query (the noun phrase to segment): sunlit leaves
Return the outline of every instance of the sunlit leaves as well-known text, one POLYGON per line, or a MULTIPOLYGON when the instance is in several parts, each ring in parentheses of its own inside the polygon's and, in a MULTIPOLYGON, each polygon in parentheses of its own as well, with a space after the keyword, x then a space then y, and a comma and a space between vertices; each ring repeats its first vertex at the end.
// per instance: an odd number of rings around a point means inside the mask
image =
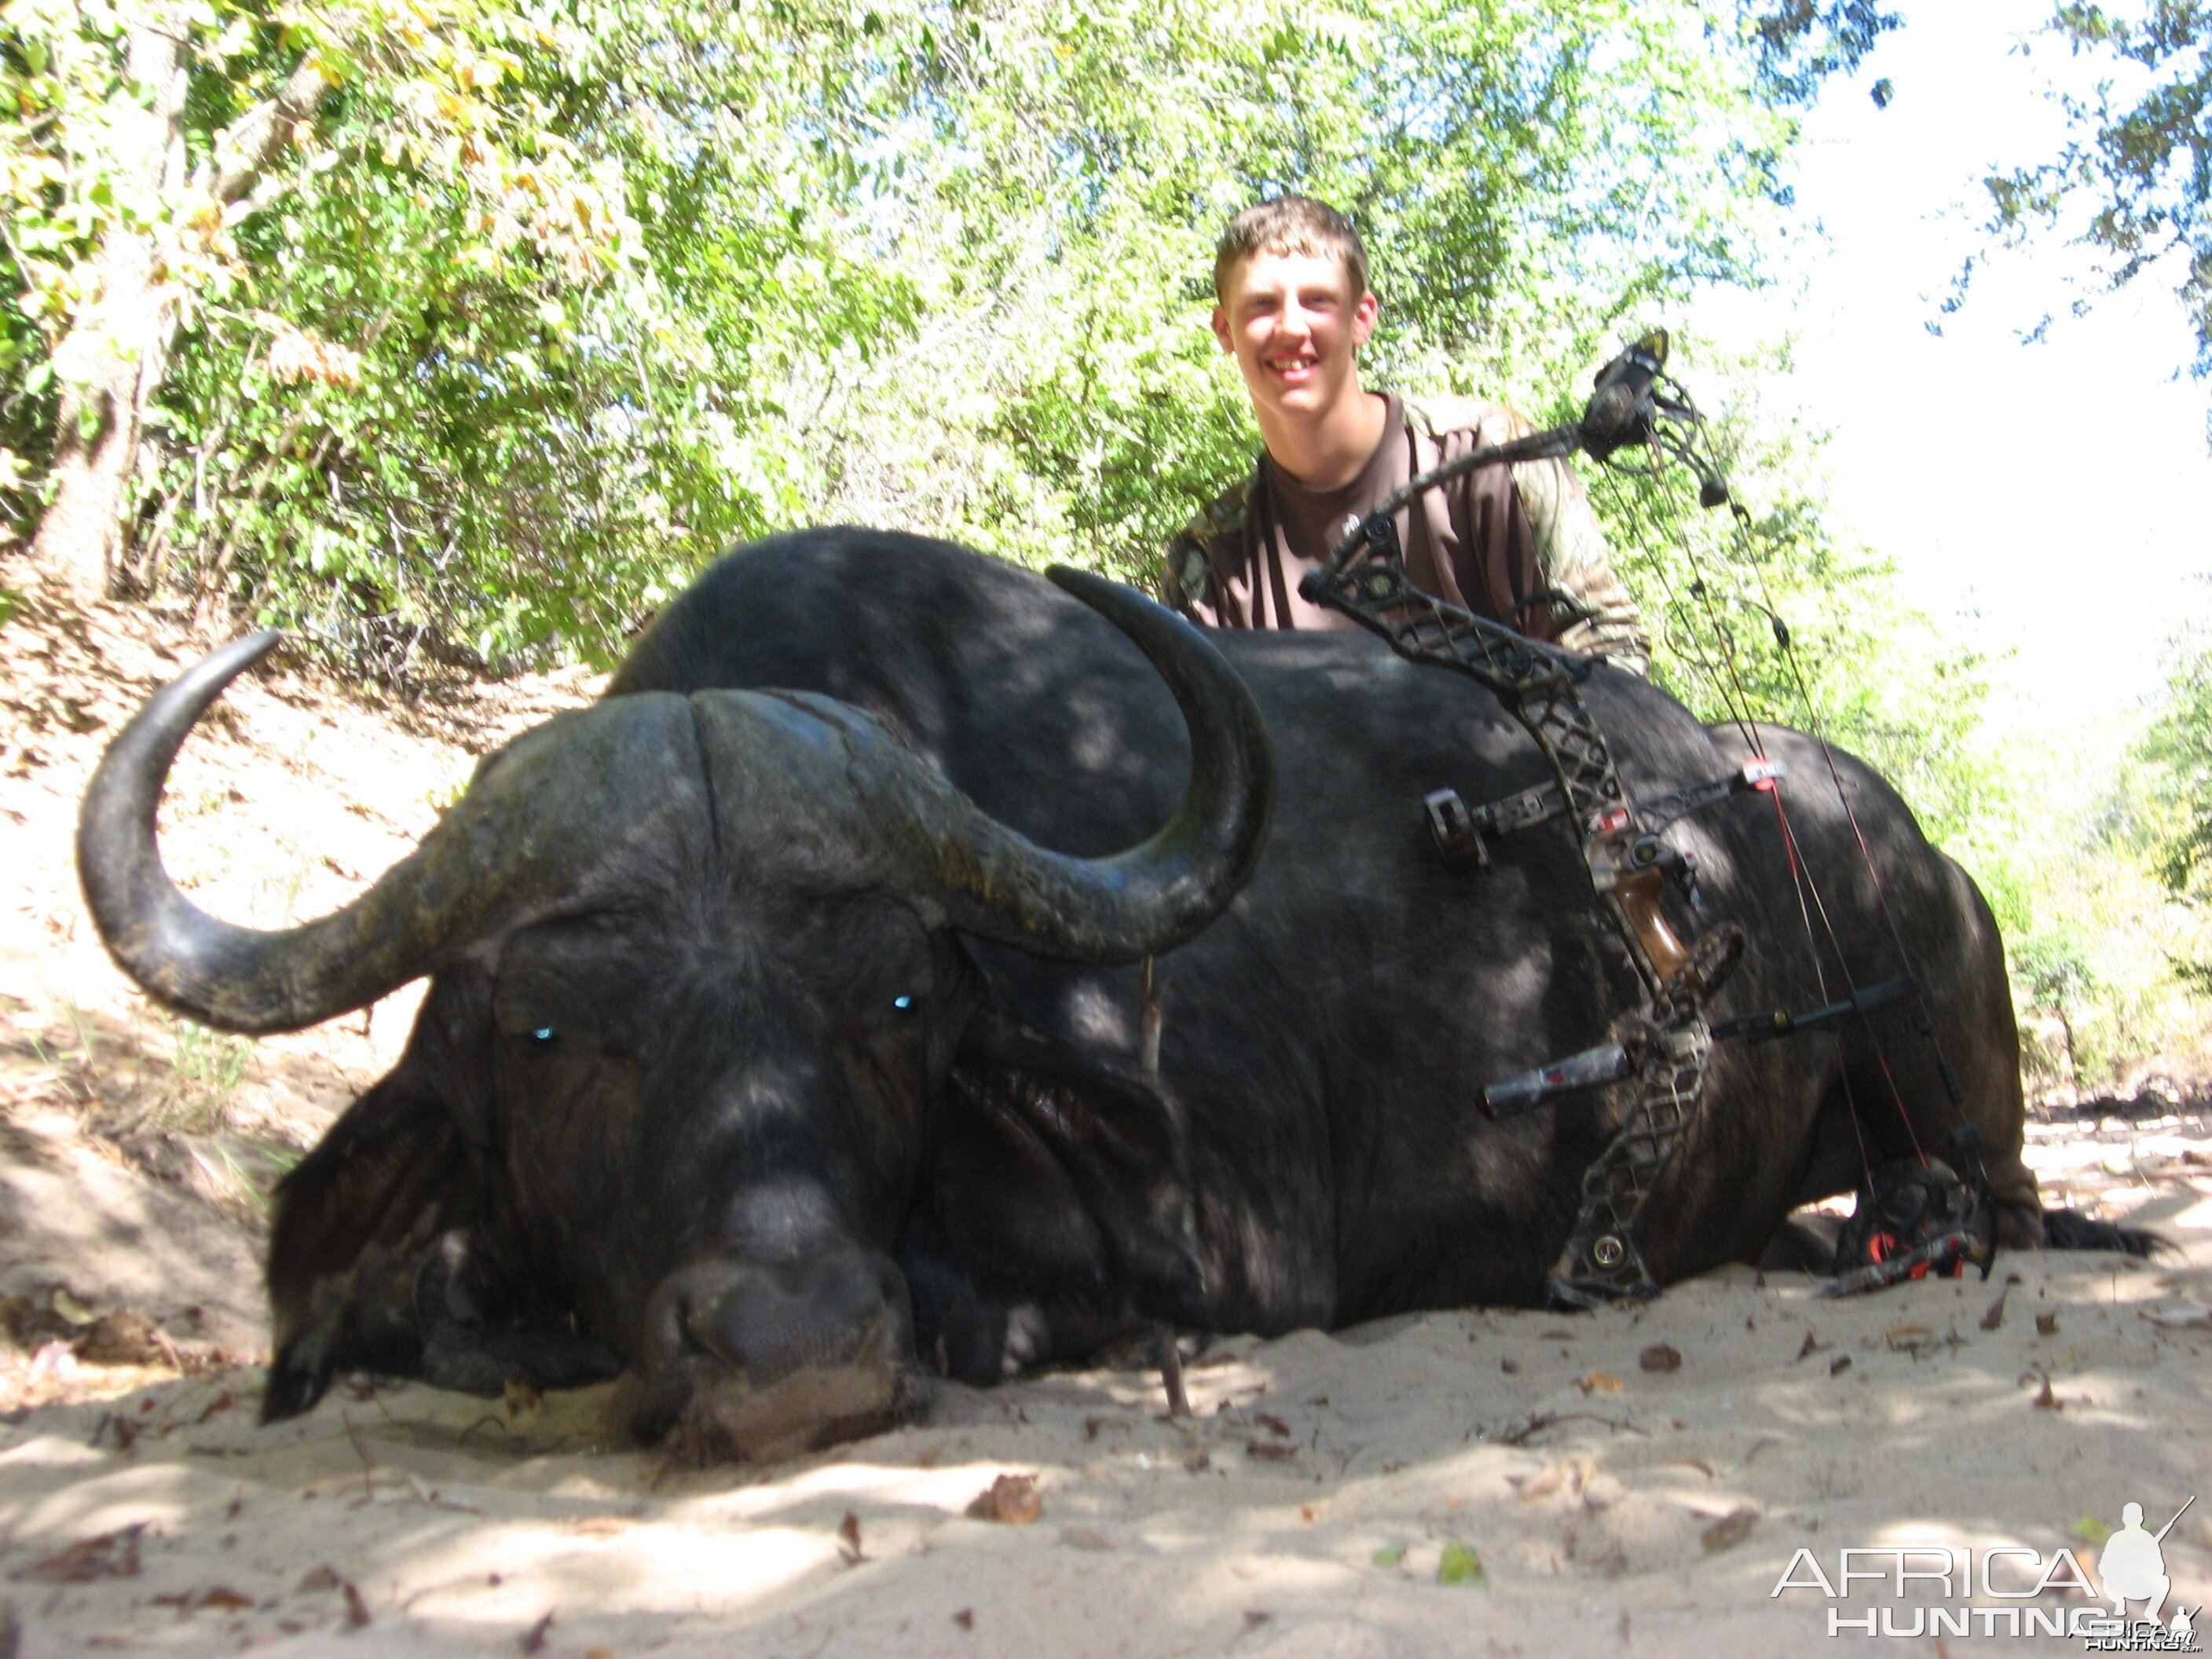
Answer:
POLYGON ((160 404, 159 468, 142 489, 142 572, 215 590, 366 670, 404 675, 424 652, 611 656, 652 609, 731 542, 799 522, 858 520, 950 535, 1030 562, 1069 556, 1141 577, 1163 536, 1250 462, 1249 415, 1206 328, 1212 241, 1227 215, 1267 190, 1302 187, 1352 210, 1372 243, 1386 319, 1370 360, 1378 378, 1550 405, 1627 332, 1709 279, 1751 280, 1774 219, 1771 165, 1796 130, 1774 64, 1834 44, 1863 8, 1830 6, 1790 16, 1685 0, 1562 0, 1500 8, 1448 0, 1339 0, 1319 12, 1280 0, 976 0, 915 9, 854 1, 387 0, 263 10, 235 0, 202 0, 192 30, 191 170, 136 210, 95 195, 124 174, 52 135, 93 131, 123 88, 114 15, 53 0, 14 0, 16 89, 57 86, 68 59, 67 122, 15 130, 0 193, 22 205, 16 354, 0 375, 24 388, 84 303, 79 273, 106 215, 140 211, 159 228, 179 332, 160 404), (334 88, 247 200, 219 207, 203 179, 281 79, 305 60, 334 88))
POLYGON ((2176 287, 2197 334, 2197 374, 2212 374, 2212 9, 2195 0, 2148 0, 2115 8, 2068 0, 2056 7, 2047 29, 2076 53, 2106 58, 2118 73, 2100 81, 2093 95, 2063 99, 2069 136, 2056 157, 1991 174, 1985 182, 1992 209, 1990 229, 2008 241, 2059 227, 2101 257, 2106 280, 2119 287, 2171 258, 2176 287))

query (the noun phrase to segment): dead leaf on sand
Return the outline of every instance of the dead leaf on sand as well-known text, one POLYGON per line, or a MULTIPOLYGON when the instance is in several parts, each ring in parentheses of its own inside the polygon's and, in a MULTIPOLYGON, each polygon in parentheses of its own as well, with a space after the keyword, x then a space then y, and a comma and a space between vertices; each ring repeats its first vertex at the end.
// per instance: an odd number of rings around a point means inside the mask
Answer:
POLYGON ((2054 1311, 2037 1314, 2035 1322, 2038 1336, 2050 1336, 2057 1334, 2058 1328, 2057 1316, 2054 1311))
POLYGON ((602 1515, 584 1517, 565 1524, 562 1530, 588 1536, 612 1536, 633 1529, 640 1523, 633 1517, 612 1515, 602 1515))
POLYGON ((1624 1391, 1626 1385, 1620 1378, 1608 1372, 1593 1369, 1577 1380, 1577 1387, 1587 1395, 1601 1393, 1617 1394, 1624 1391))
POLYGON ((1705 1528, 1699 1534, 1703 1550, 1709 1554, 1726 1550, 1744 1540, 1753 1531, 1759 1518, 1758 1510, 1745 1505, 1736 1509, 1705 1528))
POLYGON ((1996 1331, 2002 1327, 2008 1291, 2001 1291, 1979 1321, 1979 1328, 1985 1332, 1996 1331))
POLYGON ((869 1559, 863 1552, 860 1523, 856 1513, 848 1510, 843 1516, 837 1531, 841 1558, 848 1566, 855 1565, 869 1559))
POLYGON ((1679 1370, 1682 1364, 1682 1357, 1680 1352, 1668 1344, 1662 1342, 1645 1347, 1639 1356, 1639 1366, 1644 1371, 1654 1373, 1670 1373, 1679 1370))
POLYGON ((16 1573, 15 1577, 50 1583, 83 1583, 104 1577, 137 1577, 142 1570, 139 1539, 146 1523, 142 1522, 73 1543, 50 1558, 16 1573))
POLYGON ((364 1600, 356 1587, 350 1581, 341 1581, 340 1588, 343 1591, 346 1607, 346 1626, 349 1629, 358 1629, 367 1626, 372 1620, 364 1600))
POLYGON ((252 1598, 226 1586, 216 1586, 204 1592, 191 1591, 157 1595, 150 1598, 154 1604, 177 1607, 185 1612, 210 1608, 234 1611, 252 1608, 256 1605, 252 1598))
POLYGON ((1838 1376, 1850 1368, 1853 1362, 1851 1357, 1848 1354, 1838 1356, 1832 1361, 1829 1370, 1832 1377, 1838 1376))
POLYGON ((520 1639, 520 1651, 526 1655, 535 1655, 543 1650, 546 1644, 549 1632, 555 1620, 555 1614, 548 1610, 520 1639))
POLYGON ((1296 1455, 1294 1447, 1280 1443, 1254 1438, 1248 1443, 1245 1448, 1248 1456, 1255 1461, 1280 1462, 1291 1461, 1296 1455))
POLYGON ((969 1504, 966 1511, 969 1517, 1011 1525, 1031 1525, 1042 1517, 1042 1497, 1036 1475, 1002 1474, 969 1504))

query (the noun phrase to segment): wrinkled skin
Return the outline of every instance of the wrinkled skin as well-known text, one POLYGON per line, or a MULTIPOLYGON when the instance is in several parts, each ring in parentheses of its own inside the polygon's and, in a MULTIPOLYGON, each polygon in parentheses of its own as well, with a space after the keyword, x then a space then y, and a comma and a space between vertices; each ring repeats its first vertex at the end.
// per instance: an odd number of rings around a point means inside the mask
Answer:
MULTIPOLYGON (((285 1182, 270 1260, 278 1343, 267 1413, 301 1410, 348 1366, 491 1390, 511 1376, 551 1387, 624 1371, 619 1408, 633 1433, 759 1457, 866 1430, 898 1413, 911 1360, 982 1382, 1033 1360, 1080 1353, 1144 1320, 1268 1334, 1432 1306, 1536 1303, 1573 1218, 1579 1175, 1613 1131, 1617 1091, 1582 1095, 1496 1122, 1477 1103, 1481 1084, 1596 1042, 1638 996, 1630 966, 1593 902, 1573 839, 1552 823, 1498 840, 1487 871, 1447 870, 1429 845, 1420 800, 1438 787, 1488 801, 1545 780, 1540 755, 1491 695, 1454 674, 1407 665, 1364 635, 1212 635, 1263 711, 1276 756, 1273 827, 1255 870, 1223 915, 1158 963, 1164 1021, 1156 1082, 1143 1064, 1137 967, 1063 961, 955 927, 927 902, 807 877, 818 803, 752 787, 718 750, 607 841, 561 902, 505 920, 438 968, 405 1056, 285 1182)), ((733 687, 814 693, 878 724, 992 817, 1044 847, 1096 858, 1142 841, 1173 811, 1190 766, 1182 718, 1145 658, 1102 619, 1030 574, 939 543, 843 530, 776 538, 710 570, 642 639, 600 708, 733 687)), ((1862 1134, 1876 1157, 1941 1145, 1960 1121, 1905 1009, 1847 1034, 1717 1051, 1698 1121, 1641 1232, 1662 1280, 1759 1255, 1791 1206, 1856 1184, 1862 1134)), ((1978 895, 1871 771, 1838 757, 2003 1205, 2008 1243, 2038 1240, 2036 1188, 2022 1165, 2017 1046, 1996 930, 1978 895)), ((1714 1015, 1822 1002, 1769 802, 1736 796, 1672 832, 1702 860, 1705 911, 1667 901, 1681 932, 1735 923, 1751 942, 1714 1015)), ((1860 984, 1903 972, 1818 749, 1772 730, 1793 825, 1860 984)), ((1586 692, 1637 796, 1724 776, 1745 750, 1644 682, 1600 667, 1586 692)))

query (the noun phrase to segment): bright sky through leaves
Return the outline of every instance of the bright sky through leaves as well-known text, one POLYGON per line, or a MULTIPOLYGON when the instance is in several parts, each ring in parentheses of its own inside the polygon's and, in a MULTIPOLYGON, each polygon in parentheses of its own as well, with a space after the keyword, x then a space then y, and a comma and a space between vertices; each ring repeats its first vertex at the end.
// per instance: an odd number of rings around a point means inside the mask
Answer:
POLYGON ((2089 271, 2085 258, 2055 237, 2022 250, 1990 252, 1980 228, 1989 211, 1979 181, 1993 164, 2027 164, 2057 152, 2063 121, 2041 93, 2051 83, 2086 94, 2102 66, 2034 32, 2049 13, 2047 0, 1919 1, 1853 77, 1832 83, 1811 117, 1796 180, 1799 207, 1826 230, 1784 260, 1780 289, 1748 302, 1744 320, 1798 333, 1793 397, 1832 433, 1833 503, 1843 517, 1900 564, 1911 592, 1937 614, 1978 611, 1984 648, 2016 653, 1998 678, 2042 691, 2033 701, 2093 717, 2117 713, 2154 688, 2160 644, 2182 614, 2212 612, 2212 592, 2192 579, 2212 568, 2212 465, 2205 444, 2212 386, 2179 376, 2194 343, 2167 279, 2153 271, 2118 295, 2068 281, 2089 271), (1945 318, 1939 307, 1964 259, 1984 252, 1962 309, 1945 318), (1877 108, 1870 88, 1885 77, 1895 87, 1888 108, 1877 108), (2053 318, 2043 343, 2020 341, 2046 313, 2053 318), (2097 299, 2086 318, 2069 312, 2082 294, 2097 299))

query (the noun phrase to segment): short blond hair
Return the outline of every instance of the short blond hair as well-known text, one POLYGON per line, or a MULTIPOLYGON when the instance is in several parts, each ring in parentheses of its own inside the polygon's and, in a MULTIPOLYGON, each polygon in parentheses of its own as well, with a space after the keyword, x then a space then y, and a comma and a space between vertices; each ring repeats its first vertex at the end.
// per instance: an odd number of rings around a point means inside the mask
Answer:
POLYGON ((1368 290, 1369 260, 1356 228, 1346 217, 1322 201, 1296 194, 1285 194, 1249 207, 1232 218, 1218 244, 1213 273, 1217 299, 1226 302, 1226 278, 1234 264, 1263 252, 1290 253, 1340 259, 1351 280, 1354 301, 1368 290))

